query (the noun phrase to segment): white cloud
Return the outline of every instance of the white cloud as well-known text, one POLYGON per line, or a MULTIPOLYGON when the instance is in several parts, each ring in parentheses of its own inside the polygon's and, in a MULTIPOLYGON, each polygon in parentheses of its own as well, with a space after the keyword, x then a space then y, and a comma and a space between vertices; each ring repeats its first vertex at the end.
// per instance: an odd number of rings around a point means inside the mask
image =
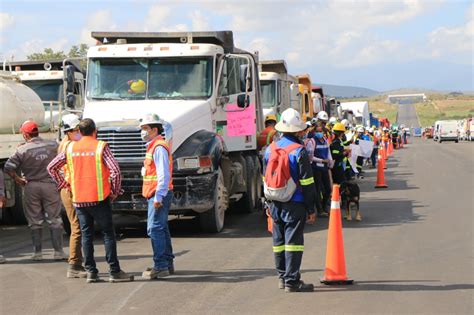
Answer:
POLYGON ((166 25, 169 18, 171 14, 171 7, 164 5, 152 5, 149 10, 147 16, 145 20, 144 31, 153 32, 157 32, 166 25))
POLYGON ((203 14, 200 10, 193 10, 189 15, 190 19, 191 17, 192 29, 194 31, 207 31, 211 30, 211 27, 209 21, 209 17, 204 15, 203 14))
POLYGON ((0 32, 2 32, 9 28, 10 27, 14 25, 15 19, 12 15, 8 14, 9 13, 0 12, 0 32))
POLYGON ((87 19, 85 26, 81 29, 80 42, 85 43, 89 45, 95 45, 95 40, 91 36, 91 31, 111 31, 116 30, 117 26, 114 24, 111 12, 110 10, 99 10, 87 19))

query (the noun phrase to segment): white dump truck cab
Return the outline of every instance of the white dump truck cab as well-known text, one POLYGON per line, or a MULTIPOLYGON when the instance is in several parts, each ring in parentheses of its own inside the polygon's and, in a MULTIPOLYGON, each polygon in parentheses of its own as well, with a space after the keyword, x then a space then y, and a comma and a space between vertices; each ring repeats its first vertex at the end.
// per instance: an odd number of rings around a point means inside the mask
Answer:
POLYGON ((296 82, 296 79, 288 74, 287 66, 285 60, 269 60, 267 61, 261 61, 259 65, 259 72, 261 92, 263 110, 264 116, 272 114, 278 117, 286 109, 291 107, 290 85, 296 82))
POLYGON ((45 110, 45 122, 51 130, 57 129, 62 115, 68 113, 81 113, 83 105, 85 71, 82 70, 81 59, 62 59, 60 60, 34 61, 16 61, 10 63, 14 74, 18 75, 21 81, 37 93, 43 103, 45 110), (68 71, 72 73, 71 78, 74 81, 69 84, 70 90, 66 91, 64 83, 68 71))
POLYGON ((157 33, 93 32, 91 37, 104 44, 89 48, 84 117, 93 119, 98 127, 98 138, 107 141, 120 166, 123 176, 122 186, 126 192, 113 203, 114 212, 145 215, 147 210, 147 202, 141 195, 142 178, 140 172, 145 155, 146 145, 141 139, 137 121, 148 113, 155 113, 167 122, 164 136, 172 148, 173 160, 173 199, 170 215, 198 215, 204 231, 217 232, 223 229, 225 213, 232 201, 238 202, 237 207, 245 211, 253 211, 258 207, 260 199, 260 165, 257 158, 256 135, 263 127, 263 117, 258 76, 258 56, 234 47, 232 31, 212 32, 157 33))

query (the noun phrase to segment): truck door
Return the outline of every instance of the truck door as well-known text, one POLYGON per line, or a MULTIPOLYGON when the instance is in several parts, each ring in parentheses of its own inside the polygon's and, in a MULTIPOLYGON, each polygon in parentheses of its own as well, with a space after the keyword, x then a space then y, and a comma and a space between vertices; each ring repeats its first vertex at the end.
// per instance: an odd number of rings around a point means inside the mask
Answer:
POLYGON ((256 92, 254 87, 255 69, 253 60, 250 56, 227 54, 223 59, 220 65, 217 90, 217 103, 215 116, 216 133, 222 136, 226 146, 226 150, 231 152, 236 151, 252 150, 256 149, 257 115, 256 92))

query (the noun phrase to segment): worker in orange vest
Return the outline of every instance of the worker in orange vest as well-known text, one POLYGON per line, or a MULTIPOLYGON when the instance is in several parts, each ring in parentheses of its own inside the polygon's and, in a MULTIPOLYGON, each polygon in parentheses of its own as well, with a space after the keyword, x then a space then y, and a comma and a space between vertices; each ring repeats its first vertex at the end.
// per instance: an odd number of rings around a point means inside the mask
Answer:
POLYGON ((94 257, 94 220, 98 223, 102 231, 107 262, 110 268, 109 273, 109 282, 133 281, 135 277, 121 270, 117 254, 117 250, 111 203, 122 193, 121 184, 121 174, 119 166, 106 142, 96 140, 97 132, 95 122, 91 119, 83 119, 79 124, 79 130, 81 134, 81 140, 70 142, 67 146, 65 152, 58 154, 48 166, 48 172, 55 181, 59 189, 69 188, 72 193, 72 201, 79 219, 81 229, 85 266, 87 277, 86 282, 91 283, 99 281, 98 271, 94 257), (69 184, 61 173, 61 169, 66 163, 70 174, 69 184))
POLYGON ((259 134, 257 138, 257 142, 258 150, 261 150, 262 148, 267 146, 271 144, 277 132, 275 128, 276 122, 277 124, 277 119, 275 115, 271 114, 270 114, 266 116, 265 121, 265 129, 259 134))
POLYGON ((161 135, 164 131, 165 122, 159 118, 157 114, 148 114, 140 121, 141 135, 142 139, 147 143, 147 147, 142 174, 143 178, 142 195, 148 200, 148 210, 147 233, 151 240, 154 264, 152 268, 148 268, 141 274, 144 279, 150 279, 162 278, 174 273, 174 258, 170 234, 168 224, 168 216, 173 196, 173 186, 172 181, 173 163, 171 151, 167 141, 161 135))

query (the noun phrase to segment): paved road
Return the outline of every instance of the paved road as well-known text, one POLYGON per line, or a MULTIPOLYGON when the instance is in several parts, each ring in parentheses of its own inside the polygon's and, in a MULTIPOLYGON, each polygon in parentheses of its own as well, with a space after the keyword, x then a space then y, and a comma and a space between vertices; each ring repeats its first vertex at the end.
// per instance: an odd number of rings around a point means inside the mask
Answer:
POLYGON ((410 128, 414 128, 419 127, 419 123, 416 112, 415 107, 413 104, 401 104, 399 106, 397 120, 398 125, 403 124, 407 127, 410 128))
MULTIPOLYGON (((243 215, 230 214, 225 231, 218 235, 199 234, 195 221, 173 222, 172 227, 177 273, 164 281, 143 281, 139 276, 143 270, 151 264, 151 248, 143 227, 123 230, 119 246, 122 268, 137 275, 137 279, 134 283, 111 284, 105 282, 87 285, 82 279, 65 279, 66 264, 53 262, 48 259, 41 263, 32 263, 27 259, 30 252, 29 234, 25 227, 3 227, 0 231, 1 249, 10 262, 0 266, 0 314, 130 313, 213 314, 233 313, 250 314, 306 314, 327 313, 368 314, 403 314, 414 313, 437 314, 470 314, 474 312, 473 238, 474 172, 472 159, 474 147, 471 143, 438 143, 410 138, 410 144, 390 157, 385 177, 389 188, 385 190, 374 190, 375 172, 368 169, 366 178, 360 181, 363 222, 344 222, 344 237, 348 274, 357 282, 351 287, 328 287, 318 284, 315 293, 286 294, 277 288, 271 249, 271 239, 265 230, 265 220, 258 214, 243 215)), ((316 283, 323 275, 328 219, 319 219, 315 225, 307 228, 302 279, 316 283)), ((105 279, 106 265, 101 257, 99 267, 105 279)), ((99 257, 103 256, 103 246, 96 246, 96 252, 99 257)), ((49 240, 45 256, 52 256, 49 240)))

